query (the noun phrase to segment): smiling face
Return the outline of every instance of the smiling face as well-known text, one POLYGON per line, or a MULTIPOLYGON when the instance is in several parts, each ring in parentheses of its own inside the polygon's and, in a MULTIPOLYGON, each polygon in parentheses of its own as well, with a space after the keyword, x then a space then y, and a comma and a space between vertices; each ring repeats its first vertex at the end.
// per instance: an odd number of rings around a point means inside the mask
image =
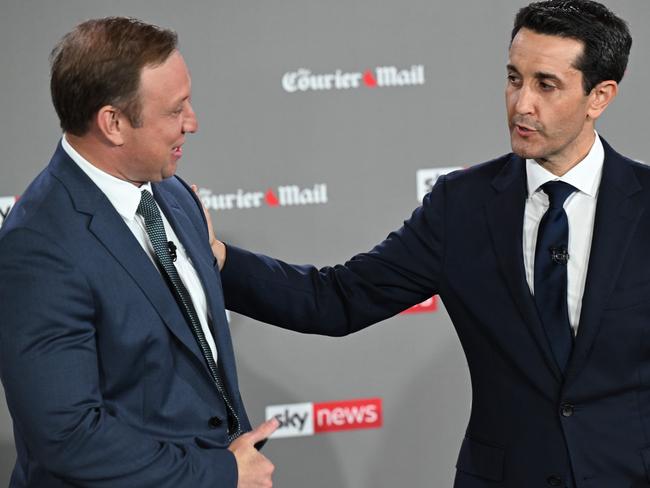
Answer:
POLYGON ((506 103, 512 150, 521 157, 534 159, 551 169, 570 168, 586 156, 594 141, 594 121, 602 111, 593 111, 595 87, 589 94, 584 94, 583 75, 574 65, 583 52, 583 43, 569 38, 540 34, 524 28, 519 31, 513 40, 509 52, 508 75, 506 91, 506 103))
POLYGON ((182 146, 185 141, 185 134, 194 132, 198 129, 197 119, 190 103, 191 81, 186 64, 178 51, 174 51, 163 64, 153 67, 144 67, 141 73, 139 93, 141 110, 139 127, 133 127, 124 115, 120 115, 123 139, 121 150, 121 177, 136 184, 140 184, 148 181, 156 182, 174 175, 178 161, 182 155, 182 146))

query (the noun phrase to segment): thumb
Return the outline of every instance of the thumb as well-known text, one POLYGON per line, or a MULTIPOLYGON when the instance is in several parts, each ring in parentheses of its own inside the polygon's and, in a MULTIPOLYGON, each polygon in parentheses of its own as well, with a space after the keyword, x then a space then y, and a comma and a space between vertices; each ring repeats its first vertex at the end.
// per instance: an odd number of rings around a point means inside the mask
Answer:
POLYGON ((266 439, 277 430, 279 426, 279 422, 275 417, 261 424, 252 431, 248 433, 250 441, 255 444, 266 439))

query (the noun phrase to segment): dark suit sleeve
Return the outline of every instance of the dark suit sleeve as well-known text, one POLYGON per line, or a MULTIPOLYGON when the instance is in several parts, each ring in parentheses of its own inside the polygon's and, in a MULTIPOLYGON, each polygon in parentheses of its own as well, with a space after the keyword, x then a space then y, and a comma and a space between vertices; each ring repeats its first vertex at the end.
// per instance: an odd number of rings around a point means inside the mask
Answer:
MULTIPOLYGON (((253 253, 228 245, 226 262, 221 274, 227 308, 259 320, 300 332, 338 336, 350 333, 387 318, 440 292, 444 255, 445 215, 445 181, 443 177, 400 229, 392 233, 369 252, 357 255, 342 265, 318 269, 312 266, 291 265, 269 257, 253 253)), ((334 232, 331 239, 337 240, 334 232)))
POLYGON ((25 442, 30 455, 54 475, 72 484, 89 488, 140 487, 172 488, 187 487, 235 487, 237 483, 237 466, 233 455, 226 449, 203 450, 192 444, 163 442, 150 437, 118 420, 103 401, 100 386, 104 381, 99 370, 95 336, 101 333, 101 324, 96 323, 100 314, 93 301, 93 292, 75 265, 75 259, 59 247, 34 231, 17 229, 4 236, 0 244, 0 370, 15 428, 25 442))

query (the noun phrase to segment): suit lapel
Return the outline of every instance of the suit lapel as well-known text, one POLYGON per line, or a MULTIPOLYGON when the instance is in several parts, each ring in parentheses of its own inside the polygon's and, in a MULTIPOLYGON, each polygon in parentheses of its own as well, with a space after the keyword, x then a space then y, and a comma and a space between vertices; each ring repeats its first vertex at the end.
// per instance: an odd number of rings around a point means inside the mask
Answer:
POLYGON ((496 192, 495 197, 486 204, 486 212, 489 229, 501 271, 516 304, 546 363, 560 382, 562 375, 555 362, 527 284, 524 267, 522 238, 524 217, 525 202, 527 195, 525 163, 521 158, 513 155, 491 184, 496 192))
POLYGON ((218 362, 222 367, 222 374, 231 398, 235 398, 233 392, 238 392, 235 370, 234 352, 232 346, 229 329, 225 313, 225 306, 221 289, 219 285, 218 275, 213 266, 213 261, 206 260, 204 256, 213 257, 209 249, 207 233, 199 231, 192 223, 172 193, 164 189, 162 185, 156 184, 154 188, 154 194, 158 203, 168 219, 191 260, 203 287, 211 319, 211 326, 218 353, 218 362), (206 247, 202 252, 201 247, 206 247))
POLYGON ((196 342, 172 294, 160 274, 117 212, 100 190, 76 165, 59 146, 52 161, 51 170, 68 189, 78 211, 91 216, 89 230, 113 256, 133 279, 156 310, 166 326, 200 361, 207 371, 204 360, 196 342))
POLYGON ((617 281, 630 241, 644 208, 631 197, 642 189, 630 165, 603 140, 605 155, 602 177, 598 196, 588 268, 577 337, 573 353, 567 371, 567 381, 575 378, 587 359, 599 330, 603 308, 617 281))
MULTIPOLYGON (((215 283, 213 265, 204 258, 206 251, 201 252, 200 247, 207 247, 207 235, 199 233, 180 206, 174 196, 159 185, 154 185, 154 194, 159 205, 173 228, 191 260, 198 275, 205 292, 210 314, 213 319, 213 335, 221 328, 214 326, 221 318, 220 312, 224 310, 222 294, 215 283), (215 299, 220 303, 215 304, 215 299)), ((212 257, 211 251, 207 254, 212 257)))

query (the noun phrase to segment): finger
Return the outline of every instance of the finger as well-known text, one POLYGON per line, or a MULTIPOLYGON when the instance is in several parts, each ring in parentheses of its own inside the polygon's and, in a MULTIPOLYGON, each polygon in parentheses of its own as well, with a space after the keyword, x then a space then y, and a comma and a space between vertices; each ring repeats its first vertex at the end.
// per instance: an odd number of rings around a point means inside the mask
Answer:
POLYGON ((273 418, 261 424, 255 429, 248 433, 249 438, 253 444, 257 443, 268 438, 271 434, 277 430, 279 426, 279 421, 275 418, 273 418))
POLYGON ((203 205, 203 200, 200 198, 198 186, 195 184, 191 184, 190 186, 192 190, 199 199, 199 200, 201 203, 202 208, 205 214, 206 213, 207 215, 207 210, 204 204, 203 205))
POLYGON ((201 206, 206 217, 208 224, 209 231, 210 230, 212 230, 212 224, 209 212, 205 205, 200 197, 199 192, 198 186, 195 184, 191 184, 191 188, 199 199, 201 203, 201 206))

